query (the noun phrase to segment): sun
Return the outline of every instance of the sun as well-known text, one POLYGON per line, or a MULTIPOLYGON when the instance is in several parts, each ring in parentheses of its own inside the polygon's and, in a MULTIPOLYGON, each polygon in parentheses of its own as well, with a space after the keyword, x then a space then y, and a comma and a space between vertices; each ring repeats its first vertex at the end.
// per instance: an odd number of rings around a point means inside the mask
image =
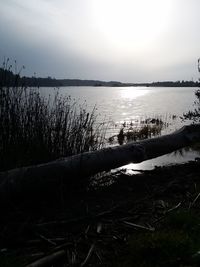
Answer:
POLYGON ((100 34, 104 37, 106 41, 111 43, 115 47, 119 49, 125 49, 129 50, 136 49, 141 49, 147 47, 148 45, 152 45, 167 28, 170 18, 172 4, 172 0, 103 0, 99 1, 97 0, 93 0, 92 8, 93 16, 93 20, 100 34))

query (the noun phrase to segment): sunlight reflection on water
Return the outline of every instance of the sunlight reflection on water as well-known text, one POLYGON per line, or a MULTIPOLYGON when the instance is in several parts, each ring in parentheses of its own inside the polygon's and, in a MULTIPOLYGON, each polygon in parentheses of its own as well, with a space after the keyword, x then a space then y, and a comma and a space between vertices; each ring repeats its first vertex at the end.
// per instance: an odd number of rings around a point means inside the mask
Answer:
POLYGON ((118 169, 125 169, 127 174, 136 174, 141 170, 151 170, 155 168, 156 167, 160 167, 168 165, 179 164, 194 160, 195 158, 200 156, 200 153, 190 150, 186 152, 182 151, 183 155, 180 155, 180 153, 175 154, 174 152, 169 154, 165 155, 149 160, 144 161, 136 164, 132 163, 125 165, 118 169))
POLYGON ((187 162, 195 159, 195 157, 199 157, 199 153, 191 150, 186 152, 183 151, 183 155, 172 153, 165 155, 149 160, 141 162, 136 164, 132 163, 125 165, 118 169, 126 169, 126 171, 129 175, 130 174, 138 173, 137 170, 151 170, 155 168, 155 166, 160 167, 167 165, 178 164, 187 162))
POLYGON ((142 90, 134 90, 134 88, 133 87, 129 87, 127 88, 123 88, 120 92, 120 97, 122 98, 126 98, 130 100, 135 99, 141 96, 143 96, 149 93, 151 91, 149 90, 144 89, 142 90))

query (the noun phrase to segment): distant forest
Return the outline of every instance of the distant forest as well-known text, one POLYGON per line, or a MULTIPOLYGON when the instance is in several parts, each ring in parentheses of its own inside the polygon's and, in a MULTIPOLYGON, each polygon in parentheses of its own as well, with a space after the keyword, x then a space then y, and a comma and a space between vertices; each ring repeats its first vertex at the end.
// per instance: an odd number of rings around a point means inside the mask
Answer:
POLYGON ((57 79, 49 77, 45 78, 37 77, 22 77, 18 74, 14 74, 12 71, 3 69, 4 68, 0 68, 0 86, 16 86, 39 87, 51 87, 74 86, 100 86, 115 87, 138 86, 145 86, 150 87, 148 86, 159 87, 199 87, 200 83, 199 82, 189 81, 175 81, 177 82, 169 81, 158 82, 146 83, 124 83, 116 81, 111 81, 105 82, 107 81, 93 80, 70 79, 57 79))

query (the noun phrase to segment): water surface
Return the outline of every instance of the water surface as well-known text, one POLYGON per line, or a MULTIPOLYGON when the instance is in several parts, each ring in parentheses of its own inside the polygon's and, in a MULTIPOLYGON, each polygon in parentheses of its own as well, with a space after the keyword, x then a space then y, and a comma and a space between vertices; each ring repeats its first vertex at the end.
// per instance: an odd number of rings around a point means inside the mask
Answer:
MULTIPOLYGON (((83 104, 86 100, 88 111, 91 111, 96 104, 99 121, 112 121, 114 126, 109 128, 108 135, 116 134, 124 121, 129 122, 131 121, 136 122, 146 118, 152 118, 160 116, 164 120, 169 121, 169 127, 164 130, 163 134, 171 132, 190 122, 182 122, 180 117, 189 110, 194 108, 193 104, 195 100, 195 96, 194 92, 198 89, 193 87, 116 87, 60 87, 60 93, 64 96, 71 96, 76 102, 83 104)), ((178 163, 194 159, 198 154, 192 151, 190 151, 181 156, 172 154, 164 156, 138 164, 131 164, 127 167, 130 169, 151 169, 156 165, 158 166, 173 163, 178 163)), ((40 88, 46 94, 52 94, 55 90, 52 88, 40 88)))

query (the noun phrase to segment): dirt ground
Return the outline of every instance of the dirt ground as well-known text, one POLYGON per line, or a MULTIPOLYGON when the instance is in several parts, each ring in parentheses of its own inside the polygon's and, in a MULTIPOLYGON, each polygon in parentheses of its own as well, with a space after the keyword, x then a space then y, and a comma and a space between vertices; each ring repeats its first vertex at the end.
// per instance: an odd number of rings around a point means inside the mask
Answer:
MULTIPOLYGON (((200 161, 197 160, 186 164, 157 168, 151 171, 141 171, 136 175, 129 175, 122 171, 112 174, 108 174, 98 179, 98 183, 94 183, 86 192, 71 193, 69 197, 59 203, 54 205, 46 203, 42 203, 38 206, 28 207, 24 205, 20 207, 12 203, 7 207, 2 208, 0 223, 0 266, 6 267, 13 266, 55 266, 59 267, 70 266, 135 266, 123 263, 123 258, 128 256, 131 238, 138 233, 143 234, 155 232, 163 227, 165 220, 171 213, 181 211, 191 211, 199 215, 200 201, 200 161)), ((177 264, 170 266, 185 266, 177 264)))

